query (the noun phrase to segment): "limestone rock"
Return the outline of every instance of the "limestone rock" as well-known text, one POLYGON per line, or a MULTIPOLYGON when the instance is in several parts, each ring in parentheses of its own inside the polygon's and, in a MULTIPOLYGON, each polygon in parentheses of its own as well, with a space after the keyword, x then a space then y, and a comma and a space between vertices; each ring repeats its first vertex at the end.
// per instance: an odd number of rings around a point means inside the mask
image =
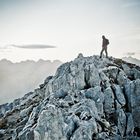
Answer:
POLYGON ((118 118, 118 126, 119 132, 121 135, 122 138, 125 134, 126 124, 126 116, 123 110, 121 110, 123 109, 119 110, 118 115, 119 113, 118 118))
POLYGON ((126 100, 122 91, 121 87, 118 85, 114 85, 116 84, 112 85, 112 86, 114 90, 115 96, 119 104, 120 102, 121 106, 124 106, 126 104, 126 100))
POLYGON ((46 110, 42 111, 38 120, 37 125, 34 131, 35 137, 35 139, 46 140, 46 139, 49 140, 60 140, 60 139, 64 140, 67 138, 64 135, 63 128, 64 130, 65 125, 63 119, 63 117, 60 110, 59 109, 49 108, 47 109, 49 110, 46 110))
POLYGON ((108 89, 107 87, 104 93, 104 99, 105 97, 104 102, 104 111, 107 112, 105 113, 109 115, 110 114, 114 112, 115 108, 114 103, 114 98, 115 100, 114 95, 112 89, 109 87, 108 89))

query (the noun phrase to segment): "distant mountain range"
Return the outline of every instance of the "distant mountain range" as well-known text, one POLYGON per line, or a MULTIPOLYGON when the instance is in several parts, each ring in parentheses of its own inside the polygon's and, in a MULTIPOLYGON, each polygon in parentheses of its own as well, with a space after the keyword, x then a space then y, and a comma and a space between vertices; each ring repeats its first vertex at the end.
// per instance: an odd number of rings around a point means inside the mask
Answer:
POLYGON ((62 62, 58 60, 54 60, 52 63, 50 60, 44 60, 40 59, 40 60, 36 62, 31 60, 23 61, 19 63, 13 63, 10 61, 5 59, 1 59, 3 60, 0 60, 0 104, 11 101, 16 98, 18 98, 38 87, 39 85, 40 84, 44 82, 45 78, 51 75, 55 75, 54 74, 58 66, 62 64, 62 62))
POLYGON ((140 60, 132 57, 130 56, 128 57, 124 57, 122 58, 123 60, 128 62, 131 63, 135 64, 140 66, 140 60))

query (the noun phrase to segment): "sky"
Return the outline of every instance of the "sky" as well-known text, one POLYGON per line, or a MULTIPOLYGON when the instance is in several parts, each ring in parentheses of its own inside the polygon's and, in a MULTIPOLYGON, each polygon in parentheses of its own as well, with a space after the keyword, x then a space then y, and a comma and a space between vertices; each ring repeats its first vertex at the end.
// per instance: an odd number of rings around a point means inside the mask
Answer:
POLYGON ((59 59, 63 62, 70 61, 75 58, 76 58, 79 53, 81 53, 85 56, 99 55, 101 50, 101 44, 102 40, 101 36, 104 35, 109 39, 110 43, 108 49, 109 56, 117 57, 121 57, 130 55, 136 58, 140 59, 140 0, 0 0, 0 59, 5 58, 14 62, 18 62, 23 61, 28 59, 36 61, 40 59, 51 60, 59 59))

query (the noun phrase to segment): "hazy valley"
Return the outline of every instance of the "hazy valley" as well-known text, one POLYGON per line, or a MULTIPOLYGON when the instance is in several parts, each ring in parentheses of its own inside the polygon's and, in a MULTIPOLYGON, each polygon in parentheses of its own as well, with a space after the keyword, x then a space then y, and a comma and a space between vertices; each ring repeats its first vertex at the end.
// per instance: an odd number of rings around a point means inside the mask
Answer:
POLYGON ((0 100, 0 104, 8 102, 20 97, 29 92, 33 90, 39 86, 39 84, 43 83, 46 77, 47 77, 54 74, 57 68, 60 64, 62 64, 63 63, 58 60, 56 60, 52 62, 49 60, 41 60, 41 59, 38 61, 37 62, 29 60, 18 63, 12 63, 11 61, 4 59, 0 61, 0 100))

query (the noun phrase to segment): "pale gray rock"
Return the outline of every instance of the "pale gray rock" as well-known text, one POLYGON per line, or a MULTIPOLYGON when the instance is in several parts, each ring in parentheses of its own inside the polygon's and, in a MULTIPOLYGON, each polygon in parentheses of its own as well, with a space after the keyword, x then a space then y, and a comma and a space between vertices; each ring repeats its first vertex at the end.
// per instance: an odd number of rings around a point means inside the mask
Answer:
POLYGON ((104 99, 104 95, 101 90, 101 87, 99 86, 97 86, 93 88, 89 88, 85 93, 85 97, 88 98, 89 98, 95 101, 96 106, 98 113, 98 114, 103 115, 104 111, 103 113, 103 105, 104 99))
POLYGON ((131 113, 126 113, 127 121, 126 135, 132 135, 134 131, 134 127, 133 118, 131 113))
POLYGON ((21 140, 33 140, 34 138, 34 134, 32 130, 25 130, 27 131, 23 131, 23 132, 19 134, 18 139, 21 140))
POLYGON ((140 128, 140 118, 139 120, 140 116, 140 112, 139 114, 140 110, 140 106, 139 106, 134 109, 132 109, 132 114, 134 123, 134 127, 140 128))
POLYGON ((102 102, 103 104, 104 99, 104 95, 101 90, 101 87, 99 86, 97 86, 93 88, 89 88, 85 93, 85 97, 88 98, 92 99, 96 102, 102 102))
POLYGON ((126 104, 126 100, 122 91, 121 87, 119 85, 113 84, 112 86, 114 90, 115 96, 119 104, 121 104, 121 106, 124 106, 126 104))
POLYGON ((118 101, 116 98, 114 102, 115 102, 115 108, 116 110, 120 110, 122 107, 122 106, 118 101))
POLYGON ((128 75, 130 78, 132 76, 131 69, 127 64, 122 64, 122 67, 126 75, 128 75))
POLYGON ((94 101, 89 99, 85 99, 83 100, 79 103, 74 105, 73 106, 70 110, 71 114, 72 112, 76 113, 74 114, 80 117, 81 120, 82 118, 81 119, 82 114, 85 114, 87 117, 88 118, 84 117, 84 119, 90 119, 92 117, 97 119, 98 121, 99 117, 97 110, 96 105, 94 101))
POLYGON ((125 73, 123 73, 125 72, 121 70, 121 72, 120 70, 117 76, 117 81, 120 86, 124 86, 125 82, 126 84, 129 79, 127 79, 127 77, 125 73))
POLYGON ((60 89, 56 91, 54 95, 54 98, 65 98, 65 95, 66 97, 68 93, 63 90, 64 89, 60 89))
POLYGON ((23 118, 27 116, 30 116, 28 115, 32 112, 33 106, 32 104, 31 106, 30 106, 27 108, 23 109, 20 113, 20 117, 23 118))
POLYGON ((135 68, 132 69, 134 75, 134 79, 140 79, 140 71, 135 68))
POLYGON ((88 121, 84 121, 80 123, 80 125, 74 133, 70 140, 92 140, 93 133, 94 134, 98 133, 97 132, 97 125, 95 120, 93 119, 92 119, 88 121))
POLYGON ((110 115, 109 114, 113 113, 115 109, 114 104, 114 95, 112 89, 109 87, 105 89, 107 90, 104 91, 104 110, 106 113, 106 114, 110 115))
POLYGON ((111 86, 110 82, 109 77, 108 78, 102 70, 101 69, 101 73, 100 71, 99 73, 101 80, 100 86, 101 86, 103 90, 106 88, 110 87, 111 86))
POLYGON ((132 101, 130 101, 132 113, 133 118, 134 122, 134 126, 136 127, 140 127, 140 119, 139 119, 140 117, 140 113, 138 113, 140 110, 140 89, 139 91, 140 85, 140 79, 138 79, 134 81, 132 85, 131 83, 131 89, 130 100, 132 101))
POLYGON ((99 86, 101 81, 100 80, 98 69, 96 68, 94 64, 90 65, 89 64, 88 75, 89 75, 87 81, 87 82, 90 87, 94 87, 99 86))
POLYGON ((126 122, 126 116, 123 110, 121 108, 118 113, 118 126, 119 132, 121 135, 122 138, 125 134, 126 122))
POLYGON ((55 109, 51 107, 46 110, 42 111, 38 120, 36 128, 35 127, 34 132, 35 140, 37 139, 42 140, 66 140, 66 136, 64 136, 64 131, 63 129, 65 126, 63 119, 63 117, 61 111, 59 109, 55 109))
POLYGON ((66 117, 65 120, 66 126, 64 130, 65 136, 66 134, 67 139, 70 139, 74 132, 79 126, 79 122, 80 120, 76 115, 72 114, 72 115, 66 117))
POLYGON ((115 66, 110 66, 108 67, 103 69, 103 71, 107 76, 108 77, 113 79, 116 80, 118 73, 120 70, 115 66))
POLYGON ((132 81, 131 82, 129 81, 125 83, 124 88, 124 93, 127 104, 126 105, 128 111, 131 112, 132 108, 131 107, 131 92, 133 92, 133 89, 134 85, 132 81))
POLYGON ((96 136, 96 139, 99 140, 97 139, 101 140, 99 139, 104 140, 109 140, 109 134, 106 132, 100 132, 102 133, 98 133, 96 136))

